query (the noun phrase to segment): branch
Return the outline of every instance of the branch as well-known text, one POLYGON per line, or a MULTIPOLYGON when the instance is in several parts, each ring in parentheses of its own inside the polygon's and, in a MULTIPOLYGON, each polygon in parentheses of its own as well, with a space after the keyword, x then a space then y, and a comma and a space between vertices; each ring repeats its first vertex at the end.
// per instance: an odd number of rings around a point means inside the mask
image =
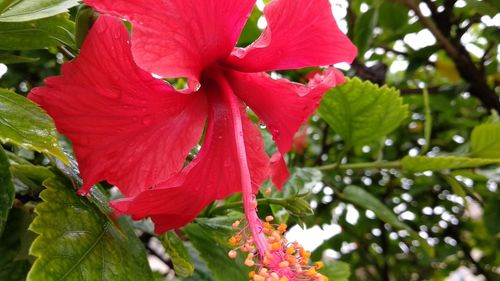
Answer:
POLYGON ((396 2, 406 6, 416 14, 420 21, 423 25, 425 27, 433 34, 437 41, 439 45, 446 50, 446 51, 452 58, 459 57, 460 53, 455 47, 441 31, 430 18, 424 16, 419 7, 417 2, 413 0, 393 0, 391 1, 396 2))
POLYGON ((414 11, 422 25, 431 32, 440 46, 444 49, 447 54, 454 62, 462 78, 470 84, 469 90, 472 95, 480 99, 482 103, 486 108, 500 111, 500 101, 498 95, 488 86, 485 75, 481 70, 484 66, 477 67, 465 47, 461 44, 459 39, 453 37, 450 33, 450 20, 452 16, 452 11, 454 0, 446 1, 448 9, 434 17, 434 20, 439 20, 440 26, 436 25, 432 19, 423 15, 415 0, 389 0, 403 5, 414 11))
MULTIPOLYGON (((424 89, 415 88, 413 89, 400 89, 400 92, 402 96, 408 95, 423 94, 424 89)), ((442 86, 435 86, 427 88, 428 95, 429 94, 439 94, 441 91, 442 86)))

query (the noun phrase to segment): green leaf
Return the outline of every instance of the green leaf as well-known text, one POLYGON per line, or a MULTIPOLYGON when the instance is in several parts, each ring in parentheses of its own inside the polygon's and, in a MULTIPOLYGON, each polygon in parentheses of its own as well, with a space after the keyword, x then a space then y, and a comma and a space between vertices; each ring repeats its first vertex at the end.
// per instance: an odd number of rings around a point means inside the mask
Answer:
POLYGON ((404 26, 408 24, 409 18, 408 13, 408 9, 404 6, 397 3, 385 2, 380 5, 379 10, 379 23, 382 28, 388 29, 392 31, 397 31, 404 26))
POLYGON ((216 280, 221 281, 229 281, 248 280, 248 273, 250 269, 243 265, 243 256, 239 255, 237 259, 233 260, 228 257, 228 253, 231 249, 228 240, 234 230, 230 228, 235 219, 227 217, 218 217, 213 219, 203 219, 200 224, 191 224, 184 228, 183 231, 189 239, 194 247, 197 249, 211 271, 214 275, 216 280))
POLYGON ((43 183, 46 179, 56 176, 48 167, 31 165, 13 165, 10 169, 14 179, 16 194, 25 195, 33 197, 38 197, 38 195, 43 189, 43 183))
POLYGON ((17 1, 7 0, 6 3, 11 2, 11 5, 0 5, 0 15, 0 22, 20 22, 33 20, 50 17, 61 13, 68 12, 68 9, 79 4, 79 0, 23 0, 17 1))
POLYGON ((259 18, 262 16, 262 12, 255 6, 250 16, 247 21, 243 30, 241 33, 238 43, 238 46, 245 47, 249 45, 257 39, 260 35, 262 31, 257 26, 259 18))
POLYGON ((31 63, 35 62, 39 60, 39 58, 35 58, 20 56, 4 53, 0 53, 0 63, 4 64, 8 64, 27 63, 31 63))
POLYGON ((414 72, 421 67, 427 64, 430 56, 442 49, 438 46, 434 45, 432 45, 420 49, 416 51, 410 52, 409 63, 409 64, 406 70, 407 74, 413 73, 414 72))
POLYGON ((471 154, 475 157, 489 158, 493 158, 500 159, 500 123, 492 123, 490 124, 483 124, 478 126, 473 129, 471 136, 471 154))
POLYGON ((497 195, 487 200, 484 209, 484 221, 486 228, 490 234, 495 235, 497 235, 500 231, 500 223, 499 225, 498 220, 500 217, 500 196, 497 195))
POLYGON ((499 13, 500 12, 495 5, 491 4, 486 1, 470 0, 465 0, 467 7, 482 15, 487 15, 493 17, 499 13))
POLYGON ((446 181, 450 186, 454 194, 455 194, 463 198, 465 202, 467 193, 464 189, 460 182, 459 182, 452 176, 444 175, 446 176, 443 176, 446 181))
POLYGON ((170 231, 165 234, 159 237, 161 242, 172 261, 176 275, 181 277, 185 277, 189 276, 193 274, 194 268, 187 250, 184 245, 183 242, 173 231, 170 231))
POLYGON ((420 245, 425 252, 430 256, 434 256, 434 251, 432 247, 423 239, 418 235, 416 231, 406 224, 398 219, 398 218, 394 213, 375 197, 373 195, 362 188, 355 186, 347 186, 344 190, 342 197, 348 201, 362 208, 373 211, 379 219, 389 224, 398 229, 407 231, 412 238, 419 241, 420 245))
POLYGON ((33 233, 28 231, 29 225, 33 219, 33 215, 28 208, 12 208, 5 228, 5 233, 0 239, 0 280, 19 281, 25 281, 29 270, 31 266, 27 249, 33 238, 33 233))
POLYGON ((43 184, 48 188, 39 195, 45 201, 38 205, 35 210, 37 216, 29 228, 39 235, 34 242, 29 253, 37 258, 28 276, 28 280, 152 280, 153 276, 148 264, 143 246, 125 217, 121 218, 117 221, 112 221, 108 214, 103 213, 99 207, 85 198, 77 196, 68 179, 54 178, 47 179, 43 184))
POLYGON ((376 26, 378 19, 378 9, 372 8, 367 11, 363 13, 357 18, 354 26, 353 43, 357 46, 359 54, 364 54, 368 49, 373 39, 373 30, 376 26))
POLYGON ((26 165, 14 165, 10 169, 14 177, 24 180, 33 182, 35 184, 42 185, 45 180, 49 178, 56 176, 49 168, 44 166, 26 165))
POLYGON ((8 216, 10 209, 12 208, 15 196, 15 191, 14 186, 12 182, 12 177, 11 173, 9 169, 9 162, 7 157, 2 147, 0 145, 0 236, 2 235, 8 216))
POLYGON ((403 169, 414 172, 434 171, 438 171, 446 169, 451 169, 470 168, 493 164, 497 164, 500 163, 500 159, 469 158, 465 157, 445 156, 432 157, 420 156, 413 157, 405 156, 401 162, 403 169))
POLYGON ((319 109, 319 113, 324 120, 349 144, 356 145, 366 144, 372 141, 378 140, 398 127, 408 114, 408 106, 403 104, 398 90, 384 86, 380 87, 367 81, 364 82, 357 78, 354 78, 343 85, 334 88, 325 95, 319 109))
POLYGON ((81 5, 78 9, 75 20, 75 40, 77 48, 79 49, 81 48, 86 37, 92 25, 95 21, 99 15, 91 7, 83 5, 81 5))
POLYGON ((185 278, 182 278, 183 281, 215 281, 213 275, 209 269, 207 265, 200 256, 199 252, 193 247, 192 243, 188 242, 187 241, 186 246, 186 247, 191 258, 193 262, 194 268, 194 270, 193 275, 185 278))
POLYGON ((26 148, 49 154, 54 156, 66 163, 68 163, 67 159, 58 144, 57 137, 57 133, 53 123, 49 116, 43 112, 40 108, 29 100, 15 93, 5 89, 0 89, 0 141, 22 146, 26 148))
POLYGON ((325 275, 330 279, 328 280, 337 281, 349 281, 349 278, 351 274, 349 264, 346 263, 341 261, 326 261, 323 269, 320 270, 321 273, 325 275))
POLYGON ((25 22, 0 22, 0 45, 0 49, 9 50, 24 50, 41 49, 49 47, 56 47, 64 44, 72 48, 75 48, 75 40, 73 35, 75 27, 73 22, 68 19, 68 13, 47 18, 25 22))

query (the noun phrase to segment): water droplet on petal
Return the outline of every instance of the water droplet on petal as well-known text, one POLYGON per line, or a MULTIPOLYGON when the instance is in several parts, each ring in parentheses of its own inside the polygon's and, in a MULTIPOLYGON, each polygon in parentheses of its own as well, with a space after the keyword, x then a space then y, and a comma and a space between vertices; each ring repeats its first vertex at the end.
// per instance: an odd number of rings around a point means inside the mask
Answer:
POLYGON ((267 127, 265 123, 263 121, 259 121, 259 127, 262 129, 266 129, 267 127))

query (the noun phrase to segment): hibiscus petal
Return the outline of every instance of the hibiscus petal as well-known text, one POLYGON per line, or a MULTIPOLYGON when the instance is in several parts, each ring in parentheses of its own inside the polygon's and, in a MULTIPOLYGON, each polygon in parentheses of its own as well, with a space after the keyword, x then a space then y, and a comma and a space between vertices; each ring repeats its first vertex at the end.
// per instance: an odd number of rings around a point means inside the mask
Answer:
POLYGON ((135 59, 139 65, 152 72, 169 78, 184 77, 199 81, 200 72, 207 66, 222 58, 228 56, 235 45, 239 36, 254 5, 256 0, 165 0, 161 1, 151 0, 136 1, 128 0, 85 0, 87 4, 104 13, 109 13, 134 22, 132 48, 135 59))
MULTIPOLYGON (((191 221, 212 201, 225 198, 231 194, 242 190, 234 134, 233 117, 226 102, 217 90, 209 85, 203 85, 202 91, 207 93, 209 108, 208 126, 204 143, 197 157, 178 175, 150 190, 144 191, 134 198, 118 200, 112 203, 112 207, 116 210, 117 214, 130 214, 135 220, 150 216, 156 224, 155 231, 159 233, 182 226, 191 221)), ((260 184, 269 177, 269 159, 264 150, 264 144, 258 128, 245 115, 241 115, 247 156, 254 191, 257 192, 260 184)), ((245 112, 243 106, 241 112, 245 112)))
POLYGON ((235 49, 227 62, 239 70, 247 72, 254 72, 289 69, 295 69, 314 66, 332 65, 341 62, 352 62, 357 53, 356 48, 338 27, 332 13, 332 8, 328 0, 274 0, 264 8, 264 13, 268 26, 260 37, 251 45, 244 49, 235 49))
POLYGON ((337 84, 344 82, 344 78, 341 72, 333 68, 325 71, 322 76, 318 74, 311 80, 307 86, 301 84, 293 83, 285 79, 274 80, 268 75, 264 73, 247 73, 232 71, 227 71, 228 79, 236 95, 248 105, 259 117, 265 124, 271 133, 276 143, 281 154, 285 154, 290 150, 293 138, 300 126, 316 109, 319 105, 321 98, 326 91, 337 84))
POLYGON ((125 27, 119 20, 106 16, 101 16, 90 31, 77 60, 63 65, 62 76, 46 79, 46 86, 33 89, 29 98, 39 104, 54 118, 57 128, 72 141, 84 184, 80 192, 85 193, 97 182, 105 180, 118 186, 125 195, 134 195, 154 184, 165 180, 180 170, 190 149, 199 142, 204 126, 206 114, 206 101, 204 96, 197 94, 186 95, 177 92, 169 85, 137 67, 132 58, 129 41, 129 35, 125 27))
POLYGON ((285 161, 280 153, 274 153, 270 160, 270 173, 272 181, 276 188, 281 191, 284 185, 290 176, 290 173, 288 169, 285 161))

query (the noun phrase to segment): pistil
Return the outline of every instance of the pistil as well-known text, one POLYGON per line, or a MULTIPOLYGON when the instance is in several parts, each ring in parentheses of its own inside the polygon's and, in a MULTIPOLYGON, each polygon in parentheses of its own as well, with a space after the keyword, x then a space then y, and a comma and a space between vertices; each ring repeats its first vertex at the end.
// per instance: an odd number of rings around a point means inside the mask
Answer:
POLYGON ((262 221, 258 218, 257 209, 257 202, 252 187, 250 173, 245 146, 243 129, 241 116, 240 105, 232 89, 223 74, 218 70, 214 70, 214 77, 222 91, 225 99, 229 106, 233 121, 234 138, 236 145, 238 164, 240 172, 240 176, 244 209, 247 222, 251 231, 253 239, 257 247, 260 256, 265 256, 267 249, 267 244, 266 237, 262 231, 262 221))
MULTIPOLYGON (((220 69, 216 68, 210 73, 222 92, 225 103, 229 106, 232 119, 235 143, 242 190, 243 203, 247 225, 243 227, 239 233, 230 239, 231 245, 238 246, 227 254, 231 258, 236 258, 238 249, 247 253, 245 264, 250 267, 258 267, 258 271, 251 271, 249 276, 252 281, 295 281, 304 280, 327 281, 328 278, 315 271, 321 267, 319 263, 314 266, 307 266, 311 252, 305 251, 297 242, 289 243, 284 236, 287 226, 283 224, 277 225, 271 222, 275 219, 271 216, 267 216, 264 222, 259 219, 257 212, 257 202, 253 189, 246 151, 240 104, 231 87, 220 69), (246 228, 250 229, 250 236, 246 228)), ((237 221, 232 225, 234 229, 239 228, 241 222, 237 221)))

